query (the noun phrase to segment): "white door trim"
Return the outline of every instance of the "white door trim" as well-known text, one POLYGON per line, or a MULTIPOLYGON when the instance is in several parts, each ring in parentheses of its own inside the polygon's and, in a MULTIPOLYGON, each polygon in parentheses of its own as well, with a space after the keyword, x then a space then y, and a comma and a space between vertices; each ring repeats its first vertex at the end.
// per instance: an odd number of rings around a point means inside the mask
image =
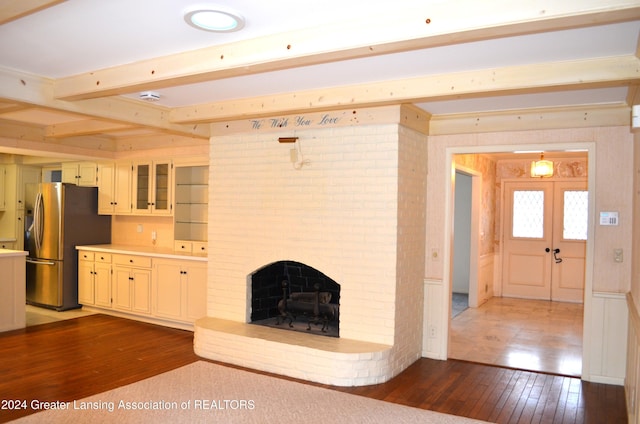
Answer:
MULTIPOLYGON (((445 237, 443 241, 443 252, 445 252, 443 260, 443 282, 441 303, 445 305, 450 301, 452 268, 453 242, 453 185, 452 181, 455 175, 455 164, 452 157, 457 154, 470 154, 493 153, 528 150, 583 150, 587 152, 588 162, 589 221, 586 249, 585 285, 583 331, 582 380, 591 381, 591 376, 589 372, 591 355, 589 349, 592 337, 589 324, 592 317, 594 247, 596 188, 595 180, 596 166, 596 142, 569 142, 567 143, 500 145, 445 147, 446 162, 445 171, 445 214, 445 237)), ((441 322, 449 324, 444 326, 444 330, 440 336, 439 344, 443 347, 442 352, 448 352, 449 346, 450 317, 450 308, 442 308, 441 322)))

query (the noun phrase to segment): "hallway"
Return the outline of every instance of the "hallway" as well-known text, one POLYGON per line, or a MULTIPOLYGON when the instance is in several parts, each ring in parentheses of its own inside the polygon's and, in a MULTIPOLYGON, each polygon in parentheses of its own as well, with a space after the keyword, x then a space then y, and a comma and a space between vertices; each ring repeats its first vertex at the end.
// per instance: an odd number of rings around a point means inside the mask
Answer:
POLYGON ((582 360, 583 304, 494 297, 478 308, 469 308, 451 320, 449 358, 508 367, 577 377, 581 376, 582 360))

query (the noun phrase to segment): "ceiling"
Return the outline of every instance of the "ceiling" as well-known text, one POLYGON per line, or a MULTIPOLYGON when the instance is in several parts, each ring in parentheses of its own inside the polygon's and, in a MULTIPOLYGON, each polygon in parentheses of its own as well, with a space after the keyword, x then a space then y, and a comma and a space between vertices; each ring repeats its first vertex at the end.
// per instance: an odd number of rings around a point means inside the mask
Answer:
POLYGON ((562 110, 607 110, 609 114, 629 113, 629 106, 639 100, 640 64, 637 55, 640 26, 640 0, 519 1, 505 0, 398 0, 394 2, 363 0, 268 0, 221 0, 206 2, 194 0, 4 0, 0 6, 0 151, 15 153, 72 151, 78 154, 103 153, 155 143, 206 142, 211 132, 207 123, 300 112, 411 103, 440 119, 447 117, 562 110), (240 14, 247 22, 241 31, 226 33, 198 31, 184 23, 183 13, 195 4, 211 4, 240 14), (141 91, 159 92, 160 100, 152 103, 138 99, 141 91))

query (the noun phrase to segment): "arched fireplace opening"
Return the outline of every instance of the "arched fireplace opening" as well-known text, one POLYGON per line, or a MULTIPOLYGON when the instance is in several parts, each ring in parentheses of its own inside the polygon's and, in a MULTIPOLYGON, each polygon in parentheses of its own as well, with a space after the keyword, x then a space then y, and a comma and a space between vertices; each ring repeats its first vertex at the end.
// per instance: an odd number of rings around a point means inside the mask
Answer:
POLYGON ((314 268, 302 263, 291 261, 278 261, 263 267, 251 274, 251 323, 286 330, 296 331, 325 336, 339 337, 339 311, 340 285, 332 279, 314 268))

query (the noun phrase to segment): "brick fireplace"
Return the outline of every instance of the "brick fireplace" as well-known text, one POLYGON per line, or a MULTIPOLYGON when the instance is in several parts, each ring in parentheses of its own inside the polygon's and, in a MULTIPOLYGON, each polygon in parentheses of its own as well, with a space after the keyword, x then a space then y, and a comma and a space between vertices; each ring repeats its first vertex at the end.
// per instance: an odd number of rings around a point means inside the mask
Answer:
POLYGON ((418 129, 426 120, 416 110, 397 106, 380 108, 280 117, 271 119, 213 124, 210 154, 208 316, 196 322, 194 343, 196 354, 206 358, 322 383, 345 386, 375 384, 392 378, 420 357, 422 342, 423 286, 425 251, 426 136, 418 129), (252 274, 266 265, 278 262, 284 260, 311 265, 340 284, 340 337, 324 337, 252 325, 252 274), (298 136, 298 151, 304 155, 305 164, 300 168, 290 161, 292 144, 278 144, 278 137, 298 136))

